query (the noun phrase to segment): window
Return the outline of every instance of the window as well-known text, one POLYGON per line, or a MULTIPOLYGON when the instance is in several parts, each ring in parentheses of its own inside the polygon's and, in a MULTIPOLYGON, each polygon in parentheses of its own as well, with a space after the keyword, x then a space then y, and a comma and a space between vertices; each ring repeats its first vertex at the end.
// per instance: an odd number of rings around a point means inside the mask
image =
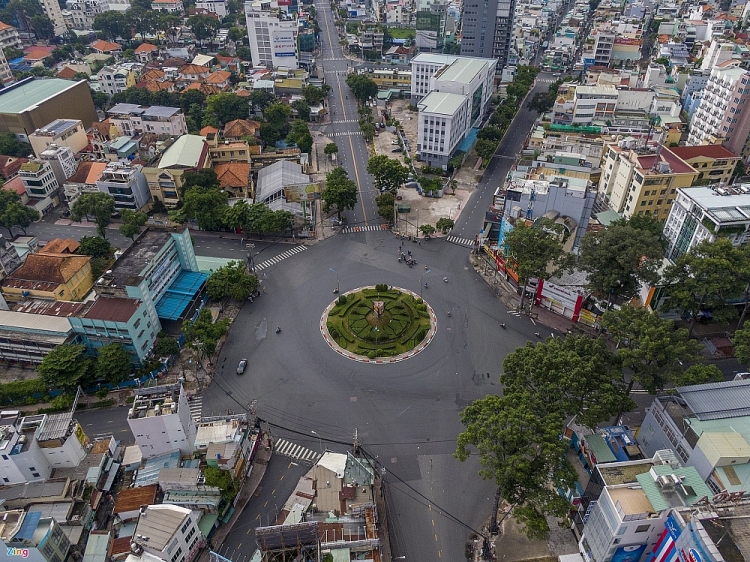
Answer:
POLYGON ((636 527, 635 532, 637 533, 648 532, 650 528, 650 525, 648 524, 644 524, 646 525, 640 525, 636 527))

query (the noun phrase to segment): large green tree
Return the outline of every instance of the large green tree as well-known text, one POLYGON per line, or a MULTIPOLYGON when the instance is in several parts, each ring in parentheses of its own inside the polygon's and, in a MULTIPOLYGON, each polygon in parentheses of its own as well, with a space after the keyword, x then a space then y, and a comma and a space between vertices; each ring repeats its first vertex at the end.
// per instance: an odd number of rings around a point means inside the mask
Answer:
POLYGON ((100 31, 106 35, 110 41, 114 41, 119 36, 126 38, 130 38, 130 30, 124 13, 114 10, 99 13, 95 17, 92 26, 95 30, 100 31))
POLYGON ((746 287, 750 265, 747 259, 747 254, 733 245, 728 239, 721 237, 713 242, 706 240, 694 247, 688 252, 678 257, 673 265, 666 268, 664 275, 669 297, 667 304, 670 309, 679 311, 690 320, 689 332, 691 336, 699 315, 703 311, 709 311, 716 321, 728 321, 736 316, 735 307, 726 305, 729 300, 740 295, 746 287))
POLYGON ((677 329, 672 321, 666 320, 644 308, 624 306, 618 310, 607 311, 601 318, 600 323, 617 345, 617 353, 622 361, 624 367, 632 371, 629 392, 635 383, 652 394, 663 389, 680 378, 683 371, 683 365, 697 361, 700 344, 689 338, 687 329, 677 329))
POLYGON ((207 308, 203 308, 195 320, 188 320, 183 323, 183 333, 185 337, 185 342, 188 347, 197 351, 202 351, 209 359, 214 355, 219 339, 227 333, 229 328, 230 322, 229 318, 224 318, 215 322, 214 323, 211 311, 207 308))
POLYGON ((262 89, 257 89, 252 92, 249 97, 250 105, 253 111, 257 108, 262 112, 268 106, 276 101, 276 97, 272 92, 262 89))
POLYGON ((192 31, 197 41, 202 42, 207 39, 212 39, 220 26, 220 22, 216 18, 204 15, 196 15, 188 17, 187 24, 192 31))
POLYGON ((87 255, 96 258, 110 258, 113 253, 113 247, 109 241, 99 236, 85 236, 80 239, 78 248, 75 252, 80 255, 87 255))
POLYGON ((206 119, 214 126, 220 127, 231 121, 239 119, 247 119, 249 110, 248 100, 233 93, 225 92, 220 93, 208 96, 206 103, 206 119))
POLYGON ((206 230, 218 230, 225 226, 224 221, 224 214, 228 206, 228 194, 215 186, 210 187, 194 186, 187 190, 183 198, 183 205, 182 210, 186 218, 193 219, 197 221, 199 228, 206 230))
MULTIPOLYGON (((19 195, 14 191, 0 189, 0 225, 8 230, 11 240, 14 236, 12 229, 18 226, 25 233, 28 226, 33 222, 39 219, 40 215, 36 210, 22 203, 19 195)), ((2 184, 2 180, 0 180, 0 187, 2 184)))
POLYGON ((346 83, 350 88, 355 98, 361 103, 365 103, 368 99, 377 97, 378 88, 376 83, 365 75, 353 73, 346 78, 346 83))
POLYGON ((64 344, 55 347, 45 356, 37 370, 43 380, 52 387, 67 392, 74 391, 86 376, 90 365, 85 355, 85 345, 64 344))
POLYGON ((349 178, 347 173, 343 168, 338 167, 326 175, 326 186, 322 194, 322 198, 324 203, 323 209, 326 213, 334 206, 340 220, 343 210, 352 209, 356 206, 358 189, 356 183, 349 178))
POLYGON ((301 119, 295 119, 288 134, 286 139, 288 143, 295 143, 302 153, 310 153, 313 143, 313 138, 306 123, 301 119))
POLYGON ((376 187, 381 190, 386 190, 395 193, 400 186, 405 182, 409 174, 409 170, 398 161, 385 155, 377 155, 368 159, 367 166, 367 170, 374 178, 376 187))
POLYGON ((130 357, 124 347, 118 342, 114 342, 101 347, 98 351, 98 355, 96 361, 96 373, 99 378, 103 378, 109 383, 116 384, 125 380, 132 371, 132 367, 130 357))
POLYGON ((78 223, 83 217, 94 217, 98 235, 103 238, 106 238, 106 229, 112 220, 112 215, 115 210, 114 198, 107 194, 100 192, 95 193, 86 193, 82 195, 75 201, 71 207, 71 218, 78 223))
POLYGON ((537 224, 529 226, 518 220, 512 230, 505 235, 504 245, 507 256, 514 264, 518 278, 519 284, 522 288, 519 305, 522 309, 528 283, 531 278, 547 279, 555 270, 562 255, 562 245, 558 237, 537 224))
POLYGON ((231 261, 226 265, 218 269, 211 274, 207 280, 206 289, 209 296, 214 299, 219 300, 226 298, 230 298, 237 301, 243 301, 249 297, 258 286, 258 280, 256 276, 248 272, 244 261, 231 261))
POLYGON ((31 146, 18 140, 13 133, 0 133, 0 154, 10 156, 27 156, 33 152, 31 146))
POLYGON ((604 229, 587 233, 582 239, 578 267, 588 273, 587 286, 594 292, 608 299, 609 304, 615 293, 629 297, 636 294, 642 283, 655 284, 659 279, 658 269, 663 257, 663 250, 659 237, 647 230, 635 229, 625 221, 618 221, 604 229))
POLYGON ((119 227, 120 233, 124 236, 134 240, 136 235, 140 234, 141 228, 146 224, 148 217, 144 212, 136 212, 129 209, 125 209, 121 211, 121 216, 123 224, 119 227))
POLYGON ((304 98, 308 105, 312 106, 320 104, 325 100, 326 94, 324 90, 314 85, 310 84, 311 85, 304 86, 302 90, 302 94, 304 98))

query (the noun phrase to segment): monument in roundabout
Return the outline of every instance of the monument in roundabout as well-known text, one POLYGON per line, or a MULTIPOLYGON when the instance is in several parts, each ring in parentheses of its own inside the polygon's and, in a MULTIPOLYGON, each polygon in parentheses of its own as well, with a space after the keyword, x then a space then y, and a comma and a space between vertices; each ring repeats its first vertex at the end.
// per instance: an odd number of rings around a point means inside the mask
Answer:
POLYGON ((420 296, 406 289, 380 284, 373 286, 358 288, 343 294, 327 307, 321 319, 320 327, 322 335, 331 348, 348 358, 361 362, 382 364, 402 361, 422 351, 434 337, 437 323, 433 310, 420 296))

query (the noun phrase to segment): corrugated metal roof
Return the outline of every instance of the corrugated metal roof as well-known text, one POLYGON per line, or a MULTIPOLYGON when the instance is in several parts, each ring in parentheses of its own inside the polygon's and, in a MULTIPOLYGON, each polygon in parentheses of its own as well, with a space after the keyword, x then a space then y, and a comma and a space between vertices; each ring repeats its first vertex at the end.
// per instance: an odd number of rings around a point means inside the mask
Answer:
POLYGON ((165 106, 151 106, 144 111, 142 115, 144 117, 170 117, 181 111, 181 109, 173 107, 165 106))
POLYGON ((40 441, 44 441, 56 439, 61 439, 68 434, 72 421, 72 412, 57 414, 50 414, 46 415, 40 427, 37 439, 40 441))
POLYGON ((93 532, 89 536, 82 562, 106 562, 108 555, 110 536, 109 532, 101 534, 97 532, 93 532))
POLYGON ((158 165, 159 170, 176 166, 188 168, 198 166, 205 144, 203 137, 196 135, 183 135, 175 141, 175 143, 166 150, 158 165))
POLYGON ((658 476, 676 475, 680 478, 685 489, 690 494, 686 496, 676 491, 667 496, 659 487, 650 472, 638 475, 637 479, 653 508, 657 512, 682 505, 690 506, 705 495, 710 499, 714 496, 694 467, 686 467, 674 468, 669 465, 656 465, 650 470, 658 476))
POLYGON ((67 80, 56 78, 47 78, 45 79, 36 79, 29 82, 13 87, 8 87, 0 92, 0 112, 7 114, 17 114, 38 105, 42 102, 67 90, 74 87, 82 81, 74 82, 67 80))
POLYGON ((69 334, 72 330, 70 322, 67 318, 16 312, 0 310, 0 324, 7 329, 15 328, 17 329, 34 331, 53 336, 60 336, 69 334))
POLYGON ((750 415, 750 380, 740 380, 736 381, 727 381, 676 388, 679 394, 698 420, 720 419, 750 415))
POLYGON ((180 455, 180 450, 175 450, 171 452, 149 458, 146 462, 143 468, 139 470, 135 483, 136 488, 158 483, 159 472, 164 468, 175 468, 179 467, 180 455))
POLYGON ((17 541, 31 540, 42 516, 42 513, 36 512, 27 513, 27 514, 23 521, 20 529, 13 538, 17 541))
POLYGON ((301 165, 291 162, 285 160, 281 160, 259 171, 256 186, 256 201, 262 202, 270 197, 286 186, 310 183, 311 180, 309 176, 303 173, 301 165))
POLYGON ((456 113, 462 104, 466 103, 468 98, 462 95, 433 91, 423 98, 418 104, 420 112, 431 113, 442 115, 451 116, 456 113))
POLYGON ((179 320, 193 299, 198 293, 207 280, 208 276, 202 273, 187 271, 182 270, 177 276, 173 282, 156 304, 157 315, 160 319, 179 320))

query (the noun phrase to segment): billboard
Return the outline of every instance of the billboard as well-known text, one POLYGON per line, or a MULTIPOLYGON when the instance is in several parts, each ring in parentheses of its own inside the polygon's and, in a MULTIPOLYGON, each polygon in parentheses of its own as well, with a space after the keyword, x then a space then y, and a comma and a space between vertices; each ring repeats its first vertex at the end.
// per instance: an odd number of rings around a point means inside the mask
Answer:
POLYGON ((306 184, 301 184, 286 186, 283 188, 284 198, 287 202, 297 202, 312 201, 321 198, 321 194, 320 185, 316 183, 310 183, 306 184))
POLYGON ((641 545, 632 545, 618 548, 611 560, 611 562, 638 562, 640 559, 647 546, 645 543, 641 545))
POLYGON ((296 57, 297 49, 296 32, 289 30, 277 30, 273 32, 272 40, 273 50, 273 55, 277 57, 296 57))

